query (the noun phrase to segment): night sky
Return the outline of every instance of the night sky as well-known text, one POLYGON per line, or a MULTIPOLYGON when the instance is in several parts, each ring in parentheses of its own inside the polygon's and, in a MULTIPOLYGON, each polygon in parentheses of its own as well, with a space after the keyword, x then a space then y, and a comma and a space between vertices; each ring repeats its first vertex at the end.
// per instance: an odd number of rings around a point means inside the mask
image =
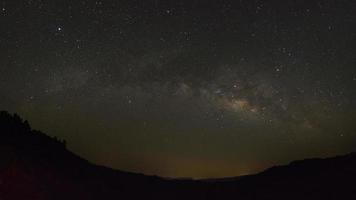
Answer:
POLYGON ((254 0, 216 1, 178 0, 174 1, 158 0, 3 0, 0 4, 0 109, 18 113, 30 122, 34 128, 66 140, 70 150, 94 163, 128 171, 171 177, 184 177, 205 178, 234 176, 255 173, 274 165, 285 164, 293 160, 314 157, 324 157, 356 151, 356 1, 350 0, 299 1, 254 0))

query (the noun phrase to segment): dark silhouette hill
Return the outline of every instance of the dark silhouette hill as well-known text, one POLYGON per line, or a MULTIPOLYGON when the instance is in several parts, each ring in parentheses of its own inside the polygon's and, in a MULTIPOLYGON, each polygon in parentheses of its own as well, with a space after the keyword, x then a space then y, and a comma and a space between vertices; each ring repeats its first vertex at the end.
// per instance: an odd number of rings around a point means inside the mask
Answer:
POLYGON ((92 164, 67 150, 65 141, 50 137, 40 131, 32 130, 27 121, 23 121, 17 114, 12 115, 4 111, 0 111, 0 200, 17 199, 35 200, 50 199, 153 199, 157 200, 164 199, 302 199, 356 199, 356 154, 352 153, 348 155, 325 159, 311 159, 294 162, 286 166, 273 167, 259 174, 233 178, 195 181, 191 180, 171 180, 158 177, 120 171, 92 164))

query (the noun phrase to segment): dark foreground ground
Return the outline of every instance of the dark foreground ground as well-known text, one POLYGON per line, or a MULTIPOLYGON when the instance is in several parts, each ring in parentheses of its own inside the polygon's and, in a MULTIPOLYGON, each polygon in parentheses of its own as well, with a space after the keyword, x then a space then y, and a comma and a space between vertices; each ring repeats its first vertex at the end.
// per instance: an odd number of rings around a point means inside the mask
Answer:
POLYGON ((11 115, 6 112, 0 112, 0 200, 19 199, 24 200, 65 199, 127 199, 131 200, 140 199, 168 200, 173 199, 195 199, 199 200, 206 199, 269 199, 273 200, 304 199, 356 199, 356 152, 348 155, 325 159, 311 159, 293 162, 286 166, 274 167, 255 175, 216 181, 170 180, 157 177, 119 171, 104 167, 94 165, 79 157, 67 150, 64 141, 49 137, 40 131, 32 130, 26 121, 24 122, 18 115, 11 115))

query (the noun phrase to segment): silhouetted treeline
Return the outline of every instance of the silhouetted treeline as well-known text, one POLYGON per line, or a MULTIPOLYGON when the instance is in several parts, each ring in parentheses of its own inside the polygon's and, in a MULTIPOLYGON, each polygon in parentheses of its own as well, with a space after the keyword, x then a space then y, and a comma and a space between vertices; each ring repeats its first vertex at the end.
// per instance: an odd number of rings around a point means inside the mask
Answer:
POLYGON ((64 200, 90 199, 94 200, 121 199, 134 200, 138 199, 167 200, 189 199, 200 200, 250 200, 254 199, 275 200, 300 200, 333 199, 337 200, 356 199, 356 152, 348 155, 325 159, 311 159, 294 162, 286 166, 273 167, 259 174, 233 178, 203 181, 163 179, 159 177, 125 172, 91 164, 66 149, 65 142, 54 137, 50 137, 39 131, 32 130, 29 124, 16 114, 12 115, 4 111, 0 111, 0 200, 64 200))
POLYGON ((66 141, 57 139, 57 137, 50 137, 40 131, 32 130, 27 120, 23 120, 17 113, 12 115, 6 111, 0 111, 0 143, 6 143, 16 145, 21 145, 23 148, 29 145, 35 149, 37 145, 40 146, 45 146, 49 148, 66 148, 66 141))

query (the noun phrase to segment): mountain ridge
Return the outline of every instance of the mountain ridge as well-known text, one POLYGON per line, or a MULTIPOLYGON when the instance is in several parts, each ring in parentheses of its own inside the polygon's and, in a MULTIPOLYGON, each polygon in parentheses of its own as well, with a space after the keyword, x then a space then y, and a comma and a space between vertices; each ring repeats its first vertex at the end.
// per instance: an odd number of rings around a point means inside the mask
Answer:
POLYGON ((103 166, 93 164, 66 149, 66 141, 54 137, 50 137, 39 131, 31 129, 29 123, 16 114, 12 115, 5 111, 0 111, 0 199, 117 199, 257 199, 318 199, 322 198, 331 199, 356 199, 356 153, 352 153, 342 156, 338 156, 331 158, 316 158, 294 161, 287 165, 272 167, 258 174, 220 179, 201 180, 185 179, 172 179, 155 176, 150 176, 113 169, 103 166))

